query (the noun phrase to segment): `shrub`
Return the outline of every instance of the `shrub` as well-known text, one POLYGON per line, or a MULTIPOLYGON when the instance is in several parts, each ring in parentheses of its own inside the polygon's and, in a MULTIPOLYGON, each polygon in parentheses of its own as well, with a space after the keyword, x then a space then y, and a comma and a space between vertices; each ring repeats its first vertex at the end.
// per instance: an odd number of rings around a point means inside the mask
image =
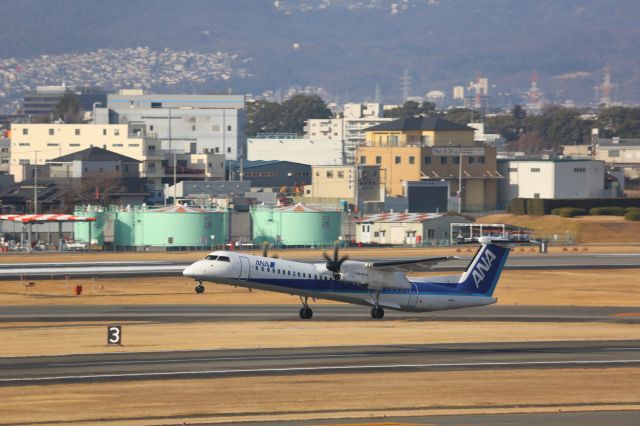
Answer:
POLYGON ((631 212, 640 211, 640 207, 628 207, 627 209, 626 207, 626 212, 631 212))
POLYGON ((561 216, 559 217, 569 218, 576 217, 574 216, 586 215, 586 211, 585 209, 570 207, 565 207, 563 208, 556 208, 551 211, 551 214, 561 216))
POLYGON ((610 206, 608 207, 595 207, 590 209, 589 212, 590 215, 605 215, 620 216, 624 216, 625 212, 625 208, 616 206, 610 206))
POLYGON ((630 221, 640 221, 640 209, 636 210, 627 212, 624 216, 624 219, 630 221))

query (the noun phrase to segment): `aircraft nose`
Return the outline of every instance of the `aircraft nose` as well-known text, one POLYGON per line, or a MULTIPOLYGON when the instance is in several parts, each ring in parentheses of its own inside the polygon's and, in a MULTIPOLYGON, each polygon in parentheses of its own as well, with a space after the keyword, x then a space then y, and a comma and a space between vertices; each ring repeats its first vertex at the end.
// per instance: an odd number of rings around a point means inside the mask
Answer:
POLYGON ((183 274, 184 276, 189 277, 197 277, 195 264, 193 264, 184 269, 183 274))

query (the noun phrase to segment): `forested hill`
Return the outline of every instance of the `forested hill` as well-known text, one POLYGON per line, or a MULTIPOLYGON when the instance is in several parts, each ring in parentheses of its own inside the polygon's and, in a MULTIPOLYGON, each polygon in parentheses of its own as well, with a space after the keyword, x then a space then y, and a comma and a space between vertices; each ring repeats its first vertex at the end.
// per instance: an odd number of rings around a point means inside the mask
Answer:
POLYGON ((141 46, 208 52, 221 51, 245 57, 250 77, 228 82, 236 92, 283 88, 296 84, 320 86, 345 100, 373 96, 375 85, 379 83, 384 100, 399 102, 401 74, 406 67, 410 71, 414 96, 437 89, 450 93, 451 86, 468 82, 478 73, 489 78, 495 92, 516 92, 527 89, 533 68, 540 74, 540 86, 550 100, 570 98, 580 101, 593 99, 593 87, 601 80, 601 70, 607 63, 611 64, 617 100, 631 102, 640 100, 640 57, 637 53, 637 42, 640 38, 640 9, 636 0, 480 0, 317 0, 297 1, 235 0, 231 1, 187 0, 21 0, 1 2, 0 58, 92 51, 101 48, 121 48, 141 46))

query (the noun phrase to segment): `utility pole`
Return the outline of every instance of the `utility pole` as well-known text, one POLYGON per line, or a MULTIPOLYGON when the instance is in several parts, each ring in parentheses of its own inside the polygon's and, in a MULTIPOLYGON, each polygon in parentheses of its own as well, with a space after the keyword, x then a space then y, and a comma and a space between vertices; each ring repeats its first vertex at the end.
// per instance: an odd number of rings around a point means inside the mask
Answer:
POLYGON ((173 151, 173 175, 174 195, 174 205, 177 205, 177 164, 176 153, 177 152, 173 151))
POLYGON ((37 156, 38 152, 36 149, 35 154, 35 159, 34 180, 34 214, 38 214, 38 163, 37 156))
POLYGON ((458 192, 458 213, 461 213, 462 209, 462 157, 462 151, 460 148, 459 157, 459 174, 458 187, 459 185, 458 192))

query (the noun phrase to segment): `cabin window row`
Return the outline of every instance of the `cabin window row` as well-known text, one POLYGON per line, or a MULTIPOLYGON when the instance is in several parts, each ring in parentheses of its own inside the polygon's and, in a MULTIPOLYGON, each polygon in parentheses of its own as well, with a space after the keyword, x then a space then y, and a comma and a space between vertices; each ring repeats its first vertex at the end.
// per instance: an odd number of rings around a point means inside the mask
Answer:
POLYGON ((256 271, 268 272, 273 273, 290 276, 295 276, 303 278, 325 279, 324 280, 332 279, 331 277, 324 275, 302 273, 300 272, 293 272, 289 270, 279 269, 266 267, 260 267, 256 265, 255 268, 256 271))

